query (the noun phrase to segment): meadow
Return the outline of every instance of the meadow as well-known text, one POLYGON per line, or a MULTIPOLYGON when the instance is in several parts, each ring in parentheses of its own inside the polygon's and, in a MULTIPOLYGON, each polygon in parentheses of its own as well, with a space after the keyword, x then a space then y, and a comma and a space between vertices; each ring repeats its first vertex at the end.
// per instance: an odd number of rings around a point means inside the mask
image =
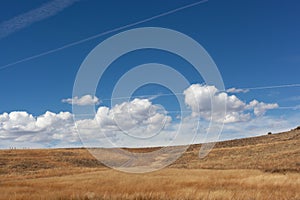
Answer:
MULTIPOLYGON (((217 143, 215 147, 205 159, 198 159, 198 152, 201 145, 192 145, 184 155, 174 163, 166 168, 155 172, 140 174, 131 174, 117 171, 103 166, 100 162, 90 155, 86 149, 46 149, 24 150, 0 150, 0 199, 7 200, 22 199, 26 200, 37 199, 48 199, 52 200, 61 199, 126 199, 133 200, 186 199, 250 199, 280 199, 295 200, 300 199, 300 148, 299 144, 300 138, 300 130, 296 129, 288 132, 244 139, 221 142, 217 143)), ((131 149, 128 151, 150 151, 154 149, 131 149)))

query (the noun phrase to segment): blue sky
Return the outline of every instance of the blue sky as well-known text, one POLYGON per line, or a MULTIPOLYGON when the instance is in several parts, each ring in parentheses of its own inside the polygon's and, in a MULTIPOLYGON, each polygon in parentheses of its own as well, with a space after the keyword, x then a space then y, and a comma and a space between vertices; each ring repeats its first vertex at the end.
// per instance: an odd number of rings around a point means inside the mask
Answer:
MULTIPOLYGON (((295 0, 283 1, 247 1, 231 0, 227 1, 213 0, 119 31, 114 32, 50 54, 26 61, 7 66, 18 61, 89 37, 110 30, 132 23, 193 3, 198 1, 167 1, 163 3, 159 1, 105 1, 84 0, 73 2, 54 14, 8 34, 0 38, 0 86, 2 95, 0 101, 0 114, 18 111, 24 111, 36 118, 43 115, 48 111, 57 114, 62 111, 72 113, 72 105, 62 102, 63 99, 72 98, 73 84, 81 64, 90 51, 101 42, 117 33, 133 28, 146 27, 161 27, 175 30, 187 35, 202 45, 210 55, 216 64, 222 76, 226 89, 233 88, 252 88, 247 93, 227 94, 235 95, 243 102, 248 104, 255 99, 266 104, 277 104, 276 108, 270 109, 260 117, 263 124, 256 123, 252 112, 247 124, 251 127, 257 124, 254 135, 261 134, 268 130, 277 131, 300 125, 299 114, 300 86, 296 85, 287 87, 258 89, 257 87, 299 84, 300 62, 300 12, 300 2, 295 0), (263 119, 269 122, 263 123, 263 119)), ((100 99, 98 107, 105 106, 110 107, 110 100, 113 87, 121 76, 136 65, 154 62, 161 63, 171 66, 187 77, 191 84, 203 84, 203 79, 192 68, 188 62, 171 53, 150 49, 141 51, 137 51, 121 57, 112 64, 105 74, 95 95, 100 99)), ((3 23, 52 1, 12 1, 0 2, 0 37, 4 32, 3 23)), ((58 137, 50 137, 54 139, 34 140, 32 136, 24 137, 31 141, 16 139, 21 135, 26 132, 15 124, 21 130, 17 138, 13 132, 14 137, 9 137, 9 129, 5 129, 4 124, 8 122, 3 120, 0 130, 4 131, 0 146, 4 148, 11 145, 24 146, 34 143, 43 146, 67 145, 80 144, 74 140, 70 142, 60 142, 58 137)), ((156 95, 170 93, 169 89, 154 85, 148 85, 137 90, 134 95, 154 95, 150 100, 153 104, 162 104, 167 111, 178 111, 178 104, 174 95, 153 97, 156 95)), ((240 129, 246 124, 233 123, 228 125, 224 132, 224 139, 249 136, 240 129)), ((170 113, 172 121, 176 122, 177 113, 170 113)), ((39 131, 33 130, 34 134, 38 135, 39 131)))

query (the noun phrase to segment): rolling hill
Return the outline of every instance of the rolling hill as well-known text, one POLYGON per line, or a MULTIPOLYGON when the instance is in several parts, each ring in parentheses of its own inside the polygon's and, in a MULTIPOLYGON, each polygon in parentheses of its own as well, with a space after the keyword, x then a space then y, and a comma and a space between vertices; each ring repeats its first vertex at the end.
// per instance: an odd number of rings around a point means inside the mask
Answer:
MULTIPOLYGON (((162 170, 144 174, 128 174, 109 169, 96 159, 85 149, 52 149, 0 150, 0 199, 300 199, 300 194, 298 190, 300 186, 300 128, 286 132, 242 139, 218 142, 206 158, 199 159, 198 155, 201 144, 191 145, 185 153, 173 164, 162 170)), ((160 148, 144 148, 142 149, 125 149, 129 152, 150 152, 160 148)), ((172 147, 176 151, 176 147, 172 147)))

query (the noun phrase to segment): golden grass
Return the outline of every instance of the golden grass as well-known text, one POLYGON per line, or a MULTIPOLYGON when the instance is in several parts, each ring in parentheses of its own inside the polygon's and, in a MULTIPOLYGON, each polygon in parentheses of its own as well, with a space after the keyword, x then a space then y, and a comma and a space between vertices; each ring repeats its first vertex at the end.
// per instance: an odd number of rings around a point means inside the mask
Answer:
POLYGON ((265 173, 258 170, 227 170, 165 169, 160 171, 147 174, 127 174, 107 169, 100 171, 76 174, 59 177, 50 177, 35 179, 15 180, 5 181, 1 183, 0 194, 1 192, 1 199, 296 199, 300 199, 299 189, 300 187, 300 177, 298 173, 277 174, 265 173))
MULTIPOLYGON (((53 200, 60 199, 130 199, 142 200, 177 199, 226 199, 230 200, 241 199, 279 199, 296 200, 300 199, 300 148, 299 144, 300 138, 300 130, 290 132, 240 140, 236 140, 218 143, 211 153, 206 158, 199 160, 198 155, 200 145, 194 145, 178 160, 172 165, 165 169, 155 172, 144 174, 128 174, 112 170, 105 167, 89 154, 86 149, 54 149, 32 150, 0 150, 0 199, 10 200, 22 199, 26 200, 37 199, 53 200)), ((140 152, 154 151, 153 149, 135 149, 129 151, 140 152)))

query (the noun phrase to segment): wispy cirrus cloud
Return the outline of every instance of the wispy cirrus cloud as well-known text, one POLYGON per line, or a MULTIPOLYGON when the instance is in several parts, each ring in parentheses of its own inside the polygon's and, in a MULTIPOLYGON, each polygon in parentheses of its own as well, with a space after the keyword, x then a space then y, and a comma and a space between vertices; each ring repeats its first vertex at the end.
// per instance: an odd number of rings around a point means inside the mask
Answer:
POLYGON ((80 0, 55 0, 48 2, 37 8, 24 13, 6 21, 2 22, 0 25, 0 39, 6 37, 11 34, 29 26, 36 22, 41 21, 57 14, 73 4, 80 0))

